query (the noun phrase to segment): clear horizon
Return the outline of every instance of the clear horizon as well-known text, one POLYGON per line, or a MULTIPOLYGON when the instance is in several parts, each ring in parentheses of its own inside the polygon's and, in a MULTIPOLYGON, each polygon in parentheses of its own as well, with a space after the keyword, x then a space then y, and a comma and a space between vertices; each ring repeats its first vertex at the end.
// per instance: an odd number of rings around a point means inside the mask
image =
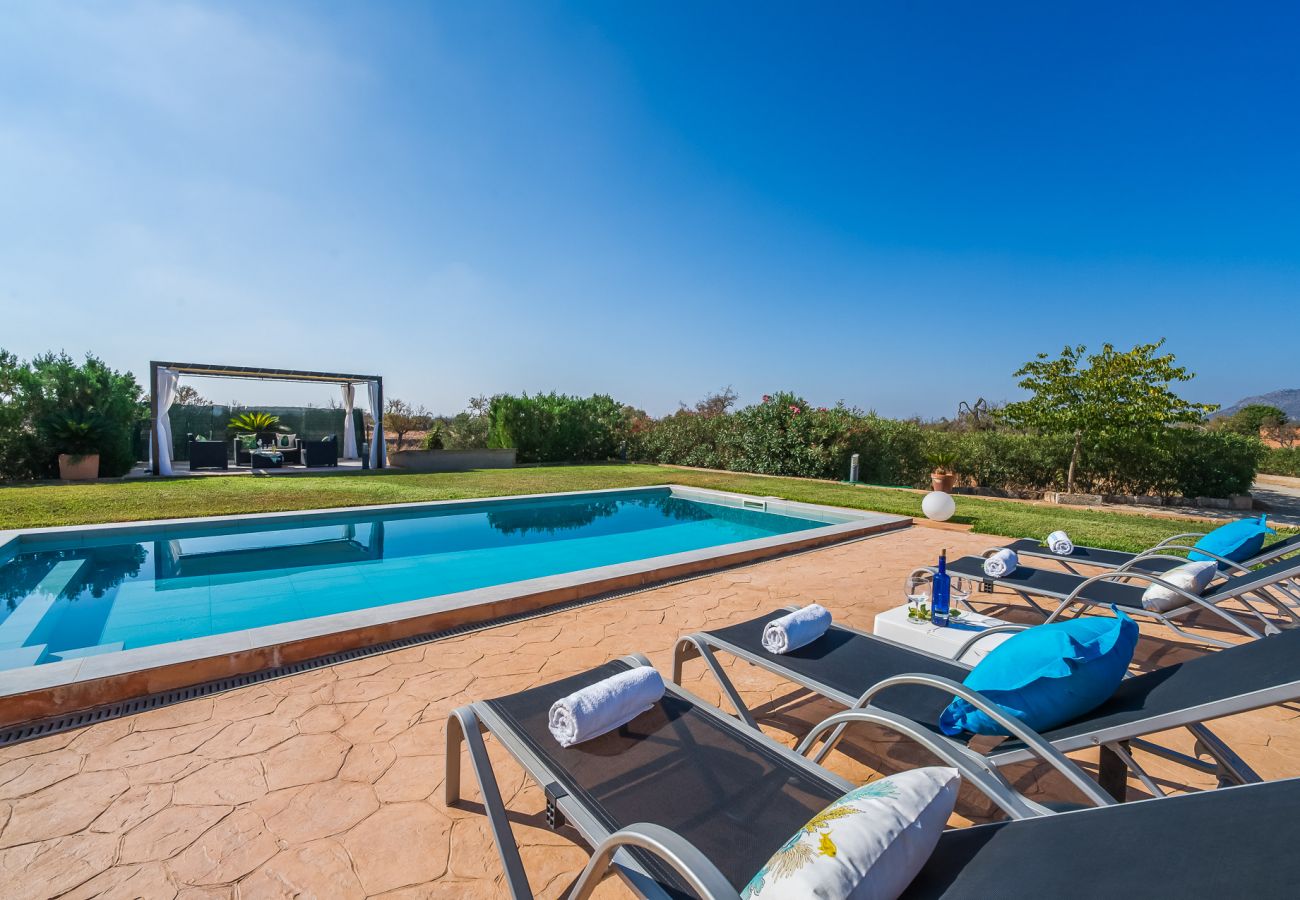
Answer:
MULTIPOLYGON (((1013 371, 1033 355, 1073 344, 1130 346, 1160 338, 1198 377, 1179 391, 1191 400, 1227 405, 1247 396, 1300 386, 1293 327, 1280 327, 1300 288, 1300 127, 1293 110, 1300 74, 1294 43, 1300 11, 1288 5, 1087 4, 907 5, 824 5, 815 16, 774 5, 725 6, 573 4, 54 4, 7 5, 0 38, 0 346, 25 358, 49 350, 94 354, 144 380, 150 358, 382 374, 388 395, 452 414, 472 395, 508 392, 606 393, 658 416, 730 384, 746 403, 788 389, 821 406, 842 401, 891 416, 953 416, 960 401, 1016 399, 1013 371)), ((329 404, 329 390, 235 383, 204 391, 217 402, 329 404)))

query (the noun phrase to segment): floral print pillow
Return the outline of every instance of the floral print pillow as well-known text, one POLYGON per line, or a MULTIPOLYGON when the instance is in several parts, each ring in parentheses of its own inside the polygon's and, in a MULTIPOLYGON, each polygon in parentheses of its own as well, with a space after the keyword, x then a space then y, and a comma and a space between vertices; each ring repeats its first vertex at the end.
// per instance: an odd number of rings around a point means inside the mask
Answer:
POLYGON ((743 900, 848 900, 892 900, 905 889, 929 857, 954 807, 960 780, 955 768, 929 767, 890 776, 856 789, 833 802, 786 841, 741 892, 743 900))

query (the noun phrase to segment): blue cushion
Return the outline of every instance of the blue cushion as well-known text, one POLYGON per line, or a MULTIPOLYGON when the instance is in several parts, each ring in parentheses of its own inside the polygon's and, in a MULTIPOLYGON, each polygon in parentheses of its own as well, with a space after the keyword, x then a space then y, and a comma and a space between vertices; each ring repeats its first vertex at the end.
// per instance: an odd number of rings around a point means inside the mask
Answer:
MULTIPOLYGON (((1049 730, 1091 711, 1110 697, 1125 676, 1139 637, 1138 626, 1127 616, 1112 606, 1116 618, 1086 617, 1032 627, 1011 637, 991 651, 964 680, 964 684, 980 693, 1037 732, 1049 730)), ((1007 735, 1006 730, 966 701, 955 697, 939 718, 939 730, 950 736, 966 732, 989 735, 1007 735)))
MULTIPOLYGON (((1259 553, 1263 545, 1266 535, 1276 533, 1266 525, 1266 516, 1262 515, 1257 518, 1241 519, 1216 528, 1197 541, 1193 546, 1235 562, 1244 562, 1259 553)), ((1210 561, 1212 557, 1193 551, 1188 554, 1188 559, 1192 561, 1210 561)), ((1220 568, 1225 567, 1220 562, 1220 568)))

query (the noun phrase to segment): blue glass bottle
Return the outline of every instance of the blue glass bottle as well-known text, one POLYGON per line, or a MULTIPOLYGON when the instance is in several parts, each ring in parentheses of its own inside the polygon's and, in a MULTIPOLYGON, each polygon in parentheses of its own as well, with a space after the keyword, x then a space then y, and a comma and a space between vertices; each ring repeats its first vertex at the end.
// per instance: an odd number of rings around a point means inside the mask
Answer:
POLYGON ((950 577, 946 571, 946 549, 941 551, 937 570, 933 577, 931 604, 931 620, 934 625, 944 627, 949 626, 950 594, 950 577))

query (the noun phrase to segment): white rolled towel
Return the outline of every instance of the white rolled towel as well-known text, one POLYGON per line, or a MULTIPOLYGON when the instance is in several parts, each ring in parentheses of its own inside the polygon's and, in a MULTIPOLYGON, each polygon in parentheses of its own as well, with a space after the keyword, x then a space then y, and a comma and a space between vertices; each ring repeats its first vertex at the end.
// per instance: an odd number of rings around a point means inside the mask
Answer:
POLYGON ((630 670, 617 674, 581 689, 555 702, 549 711, 548 727, 555 739, 565 748, 615 730, 651 708, 665 693, 664 682, 655 668, 647 666, 638 666, 630 670))
POLYGON ((1015 552, 1007 548, 1002 548, 985 559, 983 566, 984 573, 991 578, 1000 578, 1014 571, 1018 566, 1018 557, 1015 552))
POLYGON ((762 638, 762 646, 771 653, 784 654, 810 643, 824 634, 832 623, 831 613, 821 605, 814 603, 769 622, 765 627, 762 638))
POLYGON ((1062 556, 1069 556, 1073 554, 1074 546, 1067 533, 1062 530, 1056 530, 1047 536, 1045 543, 1049 550, 1054 554, 1062 556))

